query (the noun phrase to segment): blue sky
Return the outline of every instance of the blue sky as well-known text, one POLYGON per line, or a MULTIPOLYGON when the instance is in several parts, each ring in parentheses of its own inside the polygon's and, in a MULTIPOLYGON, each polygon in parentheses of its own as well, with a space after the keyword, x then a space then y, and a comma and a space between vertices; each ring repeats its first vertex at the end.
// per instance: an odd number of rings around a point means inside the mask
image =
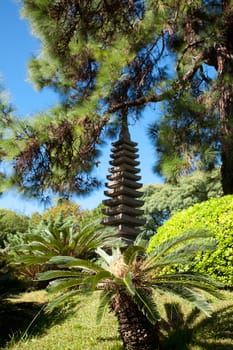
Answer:
MULTIPOLYGON (((11 102, 16 106, 18 116, 29 116, 51 107, 58 99, 55 93, 48 89, 41 92, 37 92, 27 78, 27 61, 34 55, 39 54, 40 42, 31 33, 30 27, 26 20, 20 18, 19 3, 15 0, 0 0, 0 42, 1 46, 0 63, 0 73, 5 87, 10 94, 11 102)), ((138 142, 139 152, 139 158, 142 178, 141 182, 144 184, 158 183, 162 181, 152 171, 152 167, 155 161, 155 154, 146 134, 146 126, 155 118, 155 114, 159 113, 157 106, 155 110, 149 109, 146 110, 142 119, 135 124, 130 126, 132 140, 138 142)), ((33 212, 38 211, 42 212, 44 208, 39 202, 26 200, 14 191, 4 195, 0 199, 0 208, 7 208, 30 215, 33 212)), ((101 202, 104 197, 103 193, 104 187, 85 198, 80 197, 75 200, 85 209, 91 209, 97 206, 101 202)), ((110 144, 103 149, 103 155, 99 166, 95 172, 104 182, 108 171, 109 163, 110 144)))

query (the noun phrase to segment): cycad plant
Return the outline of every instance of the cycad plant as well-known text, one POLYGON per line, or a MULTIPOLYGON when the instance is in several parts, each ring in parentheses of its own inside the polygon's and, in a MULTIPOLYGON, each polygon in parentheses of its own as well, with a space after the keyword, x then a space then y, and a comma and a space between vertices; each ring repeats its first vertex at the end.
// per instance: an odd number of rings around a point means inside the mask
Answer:
POLYGON ((36 273, 49 269, 48 260, 57 255, 77 257, 85 259, 91 259, 95 254, 96 247, 111 247, 115 239, 116 233, 114 229, 110 228, 104 228, 99 220, 91 221, 84 218, 78 222, 75 217, 71 216, 65 219, 61 216, 54 220, 51 218, 48 222, 42 220, 39 225, 34 225, 24 234, 13 235, 9 237, 8 250, 8 254, 11 264, 19 268, 19 271, 30 278, 35 278, 36 273))
POLYGON ((199 292, 203 291, 215 296, 219 296, 218 285, 206 276, 195 273, 166 273, 166 266, 181 264, 186 265, 192 263, 194 255, 199 251, 214 249, 216 243, 210 238, 210 233, 205 230, 187 231, 181 236, 169 240, 163 243, 151 252, 147 253, 145 242, 138 240, 132 245, 122 248, 112 248, 112 254, 99 247, 96 252, 100 259, 93 261, 71 257, 57 256, 50 259, 48 263, 57 265, 58 269, 45 272, 39 275, 39 280, 52 280, 48 288, 49 292, 61 293, 49 304, 52 307, 78 293, 102 290, 97 315, 97 320, 99 323, 109 306, 118 318, 119 330, 125 349, 136 350, 151 350, 159 349, 159 321, 160 317, 157 306, 160 302, 160 293, 171 292, 189 301, 209 316, 211 307, 204 295, 199 292))

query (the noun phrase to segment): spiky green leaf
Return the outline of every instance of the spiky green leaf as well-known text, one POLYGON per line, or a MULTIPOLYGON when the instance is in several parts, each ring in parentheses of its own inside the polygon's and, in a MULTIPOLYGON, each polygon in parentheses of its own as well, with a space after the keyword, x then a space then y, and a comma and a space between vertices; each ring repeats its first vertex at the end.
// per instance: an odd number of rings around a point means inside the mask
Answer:
POLYGON ((151 286, 156 289, 158 286, 159 288, 163 285, 168 286, 168 285, 172 288, 178 286, 187 286, 188 288, 192 288, 197 289, 201 291, 204 291, 213 296, 220 299, 222 298, 222 294, 219 288, 223 287, 220 283, 215 281, 208 276, 199 273, 195 273, 191 272, 192 273, 182 273, 162 275, 151 279, 151 286))
POLYGON ((42 272, 44 273, 39 273, 37 276, 38 280, 42 281, 43 280, 47 280, 59 278, 70 277, 80 277, 81 275, 82 274, 78 271, 74 271, 60 270, 49 270, 51 271, 42 272))
MULTIPOLYGON (((211 304, 207 301, 203 294, 200 293, 193 289, 187 287, 175 285, 170 289, 170 292, 190 302, 194 305, 205 314, 209 317, 211 316, 212 310, 211 304)), ((166 290, 169 291, 169 288, 166 290)), ((162 287, 165 288, 165 287, 166 286, 162 287)))
POLYGON ((55 264, 62 268, 71 268, 71 267, 80 269, 87 270, 94 272, 102 271, 102 268, 95 263, 88 260, 75 258, 74 257, 66 256, 54 256, 47 262, 50 264, 55 264))
POLYGON ((142 288, 136 288, 135 292, 134 299, 139 308, 151 323, 154 324, 160 319, 160 316, 157 307, 156 303, 154 301, 153 296, 146 291, 142 288))
POLYGON ((51 256, 45 256, 36 255, 38 256, 31 254, 26 254, 28 255, 24 255, 16 256, 15 259, 14 263, 19 264, 21 264, 29 266, 35 264, 42 264, 46 262, 50 257, 51 256))
POLYGON ((102 287, 97 285, 102 282, 103 282, 103 289, 106 278, 107 279, 111 279, 112 277, 111 273, 109 271, 103 270, 98 272, 94 275, 88 276, 83 280, 82 287, 82 291, 92 292, 92 291, 96 290, 97 287, 101 288, 102 287))
POLYGON ((135 288, 132 278, 132 276, 131 272, 128 272, 124 279, 123 280, 124 283, 128 292, 133 296, 135 295, 135 290, 136 292, 135 288))
POLYGON ((115 293, 115 292, 110 291, 108 292, 103 292, 100 297, 100 300, 99 305, 97 310, 96 319, 97 324, 100 324, 109 307, 109 304, 111 300, 115 293))
MULTIPOLYGON (((72 290, 60 295, 52 300, 47 304, 46 309, 45 307, 46 312, 50 312, 57 307, 58 307, 62 306, 65 302, 69 301, 70 303, 70 300, 77 296, 77 290, 72 290)), ((76 304, 80 303, 80 301, 76 300, 76 304)))
POLYGON ((171 249, 176 247, 176 246, 194 239, 202 238, 205 239, 211 237, 212 235, 211 230, 207 229, 194 228, 186 231, 181 235, 174 237, 163 242, 161 244, 148 254, 149 259, 150 257, 152 258, 156 256, 158 258, 163 255, 171 249))
POLYGON ((131 245, 127 247, 123 254, 123 256, 125 264, 130 265, 136 258, 139 253, 144 254, 145 250, 143 247, 135 245, 131 245))
MULTIPOLYGON (((185 258, 183 261, 182 254, 184 258, 185 255, 190 256, 191 260, 194 256, 195 252, 203 251, 212 250, 216 248, 216 241, 211 238, 211 231, 209 230, 192 229, 184 232, 182 235, 174 237, 161 243, 158 247, 149 253, 144 263, 144 269, 152 269, 156 262, 164 260, 167 265, 172 263, 172 258, 174 259, 174 263, 186 264, 185 258), (179 262, 175 262, 175 260, 180 260, 179 262)), ((189 262, 187 258, 187 263, 189 262)))
POLYGON ((50 283, 47 289, 49 293, 59 293, 63 292, 63 291, 73 287, 77 287, 80 286, 83 280, 82 278, 64 278, 62 279, 58 279, 51 282, 50 283))

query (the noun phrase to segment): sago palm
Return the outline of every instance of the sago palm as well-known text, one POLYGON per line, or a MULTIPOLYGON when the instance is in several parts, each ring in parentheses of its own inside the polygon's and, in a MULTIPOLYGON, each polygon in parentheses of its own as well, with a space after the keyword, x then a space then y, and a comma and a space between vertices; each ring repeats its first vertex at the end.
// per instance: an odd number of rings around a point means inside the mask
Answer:
POLYGON ((84 219, 79 222, 73 217, 64 218, 61 216, 55 221, 51 219, 47 222, 41 221, 40 224, 31 228, 24 234, 20 234, 10 237, 8 249, 11 264, 18 266, 20 271, 34 279, 36 273, 42 270, 48 269, 48 265, 45 265, 48 260, 57 255, 78 257, 87 259, 92 258, 97 247, 111 246, 115 240, 116 232, 111 228, 104 228, 100 221, 101 220, 92 221, 84 219))
POLYGON ((62 293, 51 302, 51 307, 78 293, 90 291, 102 290, 97 315, 97 321, 101 320, 106 310, 110 307, 118 318, 120 335, 126 349, 135 350, 154 350, 159 348, 159 322, 160 316, 156 305, 160 303, 159 293, 170 292, 188 300, 209 316, 211 310, 211 306, 200 292, 204 291, 214 296, 218 296, 217 284, 206 276, 195 273, 166 273, 166 266, 181 264, 186 265, 192 263, 194 255, 199 251, 213 249, 215 244, 207 231, 189 231, 178 237, 167 241, 158 246, 154 251, 147 253, 145 244, 137 241, 134 245, 123 248, 113 248, 111 255, 100 247, 96 251, 100 260, 92 261, 71 257, 57 256, 49 260, 49 264, 56 264, 59 269, 39 274, 39 280, 52 280, 48 288, 50 292, 62 293), (155 289, 156 294, 152 293, 155 289))

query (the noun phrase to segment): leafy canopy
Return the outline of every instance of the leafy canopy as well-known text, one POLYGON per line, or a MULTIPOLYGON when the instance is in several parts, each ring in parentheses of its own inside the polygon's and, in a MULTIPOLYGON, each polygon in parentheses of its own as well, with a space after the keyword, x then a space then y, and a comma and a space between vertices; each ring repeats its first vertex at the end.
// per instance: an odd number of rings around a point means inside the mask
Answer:
POLYGON ((118 128, 119 118, 132 102, 131 111, 133 113, 140 110, 141 100, 158 90, 157 81, 166 74, 163 64, 157 68, 157 62, 163 54, 163 46, 159 43, 161 39, 155 32, 161 32, 162 24, 156 21, 151 9, 152 4, 148 3, 148 9, 142 1, 92 1, 86 0, 81 3, 74 1, 38 1, 24 0, 22 4, 22 13, 29 20, 34 34, 38 36, 42 43, 40 55, 32 59, 29 64, 30 78, 39 89, 46 86, 54 88, 61 95, 61 104, 32 120, 21 122, 16 133, 15 175, 12 180, 13 184, 19 185, 24 192, 36 196, 46 197, 50 195, 49 189, 67 199, 71 193, 83 193, 99 186, 98 180, 90 174, 98 163, 100 148, 106 138, 105 130, 113 135, 118 128), (135 109, 135 98, 138 102, 135 109))
POLYGON ((107 135, 116 135, 122 115, 126 114, 138 118, 146 105, 164 101, 164 115, 159 121, 155 114, 155 121, 150 129, 150 134, 158 155, 156 170, 166 177, 168 181, 176 181, 178 175, 197 170, 210 170, 221 162, 222 181, 224 194, 232 191, 232 120, 232 85, 230 79, 232 75, 232 1, 171 1, 133 0, 117 1, 31 0, 23 0, 22 5, 22 13, 29 21, 33 32, 42 42, 40 54, 29 62, 30 78, 37 88, 52 87, 62 96, 60 104, 31 121, 21 121, 13 138, 15 146, 13 157, 15 164, 15 175, 12 180, 12 185, 19 185, 24 192, 36 196, 45 197, 51 195, 50 190, 67 199, 71 193, 83 193, 99 186, 99 182, 92 172, 97 164, 101 148, 107 135))
POLYGON ((144 196, 143 194, 144 206, 144 213, 146 220, 144 227, 145 232, 150 235, 155 233, 159 226, 160 226, 174 214, 178 211, 189 207, 196 203, 202 202, 214 197, 219 197, 223 195, 223 193, 220 178, 220 169, 209 172, 194 171, 194 173, 180 177, 175 185, 168 183, 156 185, 148 185, 143 188, 144 196))

